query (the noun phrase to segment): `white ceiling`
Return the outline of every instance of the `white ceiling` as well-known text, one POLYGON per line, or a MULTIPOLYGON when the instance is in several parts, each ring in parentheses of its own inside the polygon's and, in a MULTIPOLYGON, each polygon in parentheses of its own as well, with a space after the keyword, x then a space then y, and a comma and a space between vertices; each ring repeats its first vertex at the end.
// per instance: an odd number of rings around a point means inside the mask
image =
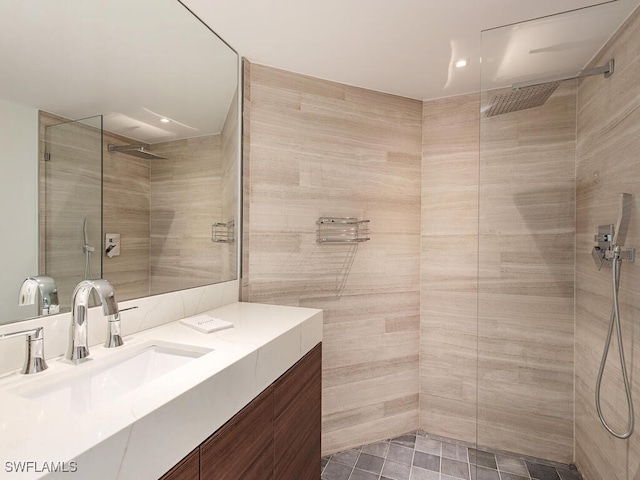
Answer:
POLYGON ((71 120, 103 115, 105 130, 149 143, 154 143, 221 132, 237 86, 238 56, 176 0, 1 0, 0 9, 0 98, 18 104, 54 113, 71 120), (162 118, 170 119, 169 123, 160 122, 162 118))
MULTIPOLYGON (((183 0, 186 5, 241 54, 253 62, 343 83, 417 99, 432 99, 480 90, 480 67, 481 45, 491 34, 482 35, 480 31, 602 3, 594 0, 271 0, 183 0), (455 68, 454 63, 460 59, 468 59, 469 65, 463 69, 455 68)), ((546 53, 535 58, 555 56, 552 62, 561 69, 580 69, 590 60, 595 52, 638 4, 639 0, 618 0, 581 15, 586 23, 580 28, 571 27, 573 20, 545 27, 533 34, 506 34, 502 52, 492 50, 493 59, 506 74, 502 80, 496 74, 491 78, 492 86, 506 84, 514 77, 531 75, 536 72, 513 72, 518 64, 532 64, 522 54, 546 53)), ((543 68, 547 74, 555 67, 543 68)))
MULTIPOLYGON (((495 27, 594 4, 592 0, 290 0, 182 0, 196 15, 250 61, 304 74, 417 99, 432 99, 502 86, 520 80, 581 69, 640 1, 618 0, 562 16, 481 32, 495 27), (454 62, 466 58, 470 64, 462 69, 455 68, 454 62), (485 57, 480 82, 480 53, 485 57)), ((72 119, 104 114, 106 130, 151 143, 220 132, 236 88, 237 56, 175 0, 1 0, 0 5, 0 98, 72 119), (163 116, 173 121, 161 123, 163 116)))

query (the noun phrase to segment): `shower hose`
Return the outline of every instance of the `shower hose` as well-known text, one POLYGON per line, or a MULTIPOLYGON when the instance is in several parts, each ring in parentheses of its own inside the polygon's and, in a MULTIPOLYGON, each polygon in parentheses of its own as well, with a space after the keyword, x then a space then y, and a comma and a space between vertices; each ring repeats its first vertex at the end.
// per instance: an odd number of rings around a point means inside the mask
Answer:
POLYGON ((595 397, 597 412, 601 422, 606 429, 614 436, 620 439, 626 439, 630 437, 634 429, 634 415, 631 391, 627 373, 626 364, 623 347, 619 307, 618 294, 620 279, 620 269, 621 265, 620 252, 620 247, 616 246, 614 252, 614 258, 612 264, 612 279, 613 301, 607 338, 603 353, 597 378, 595 397), (628 428, 626 432, 622 434, 615 432, 607 423, 602 412, 600 402, 600 395, 601 385, 613 332, 615 325, 622 373, 628 409, 628 428))

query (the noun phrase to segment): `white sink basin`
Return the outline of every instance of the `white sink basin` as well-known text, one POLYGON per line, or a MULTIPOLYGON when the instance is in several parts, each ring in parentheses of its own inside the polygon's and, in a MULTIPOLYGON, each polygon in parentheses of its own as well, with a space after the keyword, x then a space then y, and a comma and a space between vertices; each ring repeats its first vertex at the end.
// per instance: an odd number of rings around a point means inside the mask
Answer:
POLYGON ((204 348, 163 342, 136 346, 114 354, 73 367, 74 371, 46 379, 46 382, 33 388, 14 392, 20 396, 43 402, 49 406, 53 406, 76 413, 88 413, 104 403, 112 401, 190 362, 213 350, 204 348))

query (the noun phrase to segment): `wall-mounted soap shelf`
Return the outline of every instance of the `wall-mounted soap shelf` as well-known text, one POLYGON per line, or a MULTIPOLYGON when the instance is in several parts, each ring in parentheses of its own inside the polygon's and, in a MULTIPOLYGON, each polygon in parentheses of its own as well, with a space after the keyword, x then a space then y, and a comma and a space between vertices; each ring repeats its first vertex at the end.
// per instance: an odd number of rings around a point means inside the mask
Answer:
POLYGON ((320 217, 317 222, 317 243, 332 243, 336 244, 353 243, 360 243, 370 240, 369 233, 369 220, 362 220, 352 217, 320 217))
POLYGON ((211 241, 217 243, 233 243, 235 240, 235 228, 234 221, 232 220, 226 223, 216 223, 212 224, 212 232, 211 241))

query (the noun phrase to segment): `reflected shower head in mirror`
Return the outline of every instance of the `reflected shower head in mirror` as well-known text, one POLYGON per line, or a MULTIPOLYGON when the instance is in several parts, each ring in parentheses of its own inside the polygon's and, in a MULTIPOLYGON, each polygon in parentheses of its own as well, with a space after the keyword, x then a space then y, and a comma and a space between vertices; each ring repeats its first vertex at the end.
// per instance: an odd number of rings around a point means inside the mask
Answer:
POLYGON ((110 153, 119 152, 130 155, 145 159, 166 159, 166 158, 146 150, 144 144, 138 144, 117 146, 110 144, 108 146, 108 150, 110 153))

